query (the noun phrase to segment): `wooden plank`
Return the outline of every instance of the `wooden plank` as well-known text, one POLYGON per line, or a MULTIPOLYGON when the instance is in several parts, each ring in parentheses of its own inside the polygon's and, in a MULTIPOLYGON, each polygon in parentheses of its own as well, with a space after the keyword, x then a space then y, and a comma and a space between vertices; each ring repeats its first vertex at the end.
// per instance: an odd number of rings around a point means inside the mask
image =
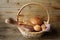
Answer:
POLYGON ((4 4, 0 4, 0 8, 19 8, 21 6, 19 2, 19 4, 17 3, 11 3, 7 4, 8 3, 4 4))
POLYGON ((0 4, 5 4, 6 2, 6 0, 0 0, 0 4))

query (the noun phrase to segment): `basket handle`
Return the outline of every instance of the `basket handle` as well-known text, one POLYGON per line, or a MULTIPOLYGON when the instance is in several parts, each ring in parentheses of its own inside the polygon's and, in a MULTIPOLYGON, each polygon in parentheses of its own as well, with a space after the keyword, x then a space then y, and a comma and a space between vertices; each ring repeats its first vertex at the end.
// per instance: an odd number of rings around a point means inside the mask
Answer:
POLYGON ((47 20, 46 24, 48 24, 50 19, 48 18, 50 18, 47 8, 42 5, 43 4, 37 3, 30 3, 23 5, 20 9, 17 16, 17 23, 18 21, 18 17, 22 10, 27 6, 32 5, 36 5, 41 7, 46 11, 48 19, 47 20))

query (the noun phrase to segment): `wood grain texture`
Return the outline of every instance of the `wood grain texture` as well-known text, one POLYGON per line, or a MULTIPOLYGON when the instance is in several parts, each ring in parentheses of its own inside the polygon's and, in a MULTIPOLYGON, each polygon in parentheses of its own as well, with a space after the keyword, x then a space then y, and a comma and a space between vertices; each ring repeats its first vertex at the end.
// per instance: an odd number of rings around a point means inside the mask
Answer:
MULTIPOLYGON (((52 6, 55 6, 55 7, 58 6, 58 9, 60 6, 59 6, 60 5, 60 2, 58 0, 0 0, 0 40, 60 40, 60 10, 52 8, 52 6), (52 31, 49 32, 49 33, 46 34, 42 37, 37 39, 32 39, 32 38, 30 39, 24 38, 15 25, 7 24, 4 21, 6 18, 12 17, 13 18, 16 19, 17 14, 22 5, 26 4, 26 3, 30 3, 30 2, 38 2, 38 3, 41 3, 46 6, 45 7, 47 7, 49 11, 49 14, 50 14, 50 23, 52 28, 53 28, 51 29, 52 31), (57 2, 58 1, 58 2, 57 2)), ((23 13, 27 12, 26 13, 29 13, 29 10, 28 9, 29 9, 29 7, 27 7, 27 9, 24 9, 24 12, 23 13)), ((41 13, 39 11, 33 10, 36 11, 36 13, 41 13)), ((47 19, 47 17, 44 17, 45 19, 47 19)), ((33 8, 36 9, 36 8, 33 8)), ((44 14, 41 14, 44 15, 44 14)), ((30 8, 31 8, 31 7, 30 8)), ((35 12, 34 12, 35 13, 35 12)))

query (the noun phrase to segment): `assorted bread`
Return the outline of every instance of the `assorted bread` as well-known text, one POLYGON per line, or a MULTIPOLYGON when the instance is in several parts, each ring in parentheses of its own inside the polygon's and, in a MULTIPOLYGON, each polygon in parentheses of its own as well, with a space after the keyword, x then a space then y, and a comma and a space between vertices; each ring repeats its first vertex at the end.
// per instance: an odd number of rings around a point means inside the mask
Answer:
POLYGON ((17 25, 16 24, 20 25, 18 26, 20 27, 27 31, 33 32, 37 32, 46 30, 47 27, 46 26, 41 18, 35 16, 35 17, 30 18, 28 23, 26 24, 25 22, 25 25, 23 21, 20 21, 18 22, 11 18, 5 20, 7 21, 4 22, 8 23, 17 25))
MULTIPOLYGON (((46 30, 46 27, 42 19, 36 16, 34 17, 33 17, 29 19, 29 23, 27 24, 25 24, 25 26, 23 28, 29 29, 29 31, 34 32, 34 31, 37 32, 46 30), (25 27, 26 25, 28 27, 25 27), (29 27, 29 25, 30 25, 30 26, 29 27)), ((26 31, 27 31, 27 30, 26 29, 26 31)))

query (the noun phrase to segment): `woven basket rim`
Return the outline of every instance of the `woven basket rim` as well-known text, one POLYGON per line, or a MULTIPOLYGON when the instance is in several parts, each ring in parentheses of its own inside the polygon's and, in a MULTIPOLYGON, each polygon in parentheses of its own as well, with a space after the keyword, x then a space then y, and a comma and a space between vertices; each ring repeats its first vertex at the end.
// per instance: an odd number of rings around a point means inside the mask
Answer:
POLYGON ((45 32, 45 31, 34 32, 30 32, 29 30, 29 32, 24 30, 20 27, 17 28, 21 31, 22 29, 22 32, 33 34, 39 34, 45 32))

